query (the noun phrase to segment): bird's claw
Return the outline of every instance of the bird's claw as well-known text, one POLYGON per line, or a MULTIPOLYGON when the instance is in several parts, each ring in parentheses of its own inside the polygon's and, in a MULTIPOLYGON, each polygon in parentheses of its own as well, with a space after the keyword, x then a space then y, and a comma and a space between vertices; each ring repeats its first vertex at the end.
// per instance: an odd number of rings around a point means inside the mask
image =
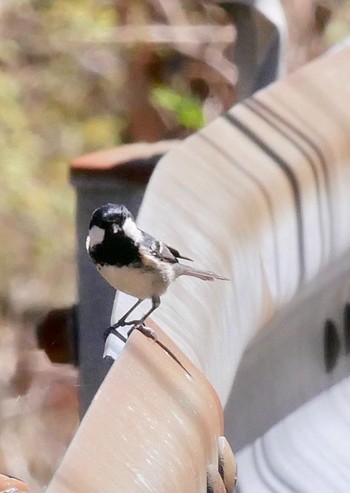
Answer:
MULTIPOLYGON (((135 326, 135 321, 132 321, 128 322, 123 318, 114 324, 104 332, 104 338, 106 339, 110 333, 114 332, 116 333, 118 328, 121 327, 123 327, 127 325, 131 325, 134 324, 135 326)), ((128 333, 131 332, 132 329, 130 329, 128 333)))
POLYGON ((113 327, 110 327, 104 331, 103 334, 103 339, 105 343, 108 337, 113 331, 114 330, 113 327))
MULTIPOLYGON (((142 334, 151 339, 161 347, 175 362, 179 364, 188 375, 192 378, 192 376, 175 355, 175 354, 166 347, 162 342, 158 340, 157 335, 154 330, 146 326, 145 325, 143 320, 138 321, 133 321, 132 327, 128 330, 127 334, 127 338, 118 332, 117 327, 120 326, 119 323, 115 324, 109 328, 104 332, 104 338, 105 342, 110 334, 112 333, 125 343, 127 342, 127 339, 135 329, 140 331, 142 334)), ((125 323, 125 325, 129 325, 129 323, 125 323)))
POLYGON ((127 333, 128 338, 134 330, 139 330, 142 334, 156 342, 157 340, 157 336, 155 332, 155 331, 148 327, 146 327, 144 321, 141 321, 136 323, 131 327, 127 333))
POLYGON ((114 325, 105 330, 103 334, 104 342, 106 342, 110 334, 114 334, 116 336, 125 343, 126 342, 126 338, 121 334, 118 331, 116 326, 114 325))
POLYGON ((137 327, 144 324, 143 320, 135 320, 127 321, 123 318, 111 326, 114 328, 123 327, 129 325, 134 326, 131 328, 137 327))
POLYGON ((119 321, 114 324, 113 325, 112 327, 116 329, 117 328, 119 327, 123 327, 128 324, 125 320, 126 319, 120 319, 119 321))
POLYGON ((155 342, 157 342, 157 336, 154 330, 150 328, 145 326, 144 323, 142 323, 134 327, 147 337, 152 339, 155 342))
POLYGON ((128 338, 134 330, 139 330, 143 331, 140 329, 144 326, 144 322, 142 321, 140 322, 134 323, 130 329, 128 330, 127 334, 128 338))
POLYGON ((106 341, 109 335, 112 333, 125 342, 128 340, 116 330, 120 327, 123 327, 127 325, 131 325, 131 328, 127 332, 127 338, 128 338, 135 329, 140 331, 146 336, 153 339, 155 341, 157 340, 157 336, 153 330, 145 326, 144 322, 143 320, 126 322, 125 320, 120 320, 103 332, 104 341, 106 341))

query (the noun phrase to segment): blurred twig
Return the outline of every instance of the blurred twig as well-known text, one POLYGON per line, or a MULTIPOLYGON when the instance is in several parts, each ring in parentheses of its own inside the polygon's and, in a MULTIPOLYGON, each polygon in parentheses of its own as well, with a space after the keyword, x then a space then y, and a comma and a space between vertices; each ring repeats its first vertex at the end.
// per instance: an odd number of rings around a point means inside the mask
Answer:
POLYGON ((56 33, 50 40, 59 45, 92 43, 95 44, 113 44, 115 43, 123 45, 139 43, 175 43, 204 44, 209 43, 218 44, 226 44, 234 42, 235 37, 234 32, 231 26, 195 25, 189 25, 175 26, 163 24, 147 24, 143 25, 126 25, 110 29, 103 35, 94 38, 82 39, 71 37, 68 39, 66 33, 56 33))
POLYGON ((60 34, 56 34, 50 40, 51 47, 60 52, 71 52, 72 48, 79 48, 94 45, 112 44, 123 45, 152 44, 156 45, 163 44, 171 44, 178 52, 204 62, 214 69, 226 80, 231 84, 235 85, 237 74, 235 65, 226 58, 223 53, 228 45, 233 44, 235 39, 235 32, 232 26, 214 26, 210 25, 184 26, 173 26, 158 24, 149 25, 135 26, 127 25, 121 26, 109 31, 108 34, 102 37, 86 39, 68 38, 60 34))

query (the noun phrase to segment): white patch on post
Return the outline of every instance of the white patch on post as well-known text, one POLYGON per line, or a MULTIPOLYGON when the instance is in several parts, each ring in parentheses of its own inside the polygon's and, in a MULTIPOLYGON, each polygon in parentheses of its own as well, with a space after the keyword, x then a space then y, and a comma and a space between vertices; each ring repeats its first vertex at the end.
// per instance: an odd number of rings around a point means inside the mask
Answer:
POLYGON ((105 230, 95 225, 90 229, 89 234, 86 243, 87 248, 91 248, 96 245, 102 243, 105 234, 105 230))
POLYGON ((138 243, 142 242, 143 238, 142 232, 138 229, 135 223, 131 218, 127 218, 124 223, 122 227, 124 233, 136 243, 138 243))

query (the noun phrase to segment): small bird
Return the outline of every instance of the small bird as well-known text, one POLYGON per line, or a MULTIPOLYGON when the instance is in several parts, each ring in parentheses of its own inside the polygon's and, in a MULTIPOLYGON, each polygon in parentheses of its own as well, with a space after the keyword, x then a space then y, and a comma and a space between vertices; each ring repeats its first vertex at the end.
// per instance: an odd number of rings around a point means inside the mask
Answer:
POLYGON ((89 227, 89 231, 86 242, 87 250, 98 271, 112 287, 137 298, 137 301, 118 322, 111 327, 111 331, 125 325, 141 326, 149 315, 160 305, 160 296, 165 293, 170 284, 179 276, 186 275, 208 281, 228 279, 212 272, 199 270, 179 262, 179 259, 190 261, 192 260, 181 255, 178 251, 153 237, 138 228, 131 213, 124 205, 108 203, 99 207, 93 212, 89 227), (152 299, 152 307, 140 319, 127 321, 128 317, 141 302, 146 299, 152 299))

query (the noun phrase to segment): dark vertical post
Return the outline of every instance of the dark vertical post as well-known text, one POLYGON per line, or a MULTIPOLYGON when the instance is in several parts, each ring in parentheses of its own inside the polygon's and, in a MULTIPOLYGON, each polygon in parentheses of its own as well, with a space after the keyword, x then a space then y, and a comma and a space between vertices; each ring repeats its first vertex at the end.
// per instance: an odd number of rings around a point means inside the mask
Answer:
POLYGON ((153 144, 134 144, 122 146, 118 148, 90 154, 78 158, 71 164, 71 181, 76 190, 77 196, 76 231, 77 242, 78 292, 79 299, 77 323, 79 365, 80 375, 80 388, 81 412, 84 414, 111 364, 102 358, 104 344, 103 337, 104 330, 109 327, 112 308, 115 295, 115 291, 98 275, 85 250, 85 243, 91 214, 96 207, 108 202, 123 203, 136 216, 142 200, 147 183, 156 164, 161 157, 176 144, 176 141, 166 141, 153 144))
POLYGON ((229 15, 236 30, 237 36, 234 51, 234 60, 238 70, 238 78, 236 90, 238 101, 251 96, 254 92, 266 86, 278 78, 282 70, 284 37, 287 30, 283 11, 280 0, 267 0, 263 1, 249 0, 211 0, 216 4, 220 5, 229 15))

